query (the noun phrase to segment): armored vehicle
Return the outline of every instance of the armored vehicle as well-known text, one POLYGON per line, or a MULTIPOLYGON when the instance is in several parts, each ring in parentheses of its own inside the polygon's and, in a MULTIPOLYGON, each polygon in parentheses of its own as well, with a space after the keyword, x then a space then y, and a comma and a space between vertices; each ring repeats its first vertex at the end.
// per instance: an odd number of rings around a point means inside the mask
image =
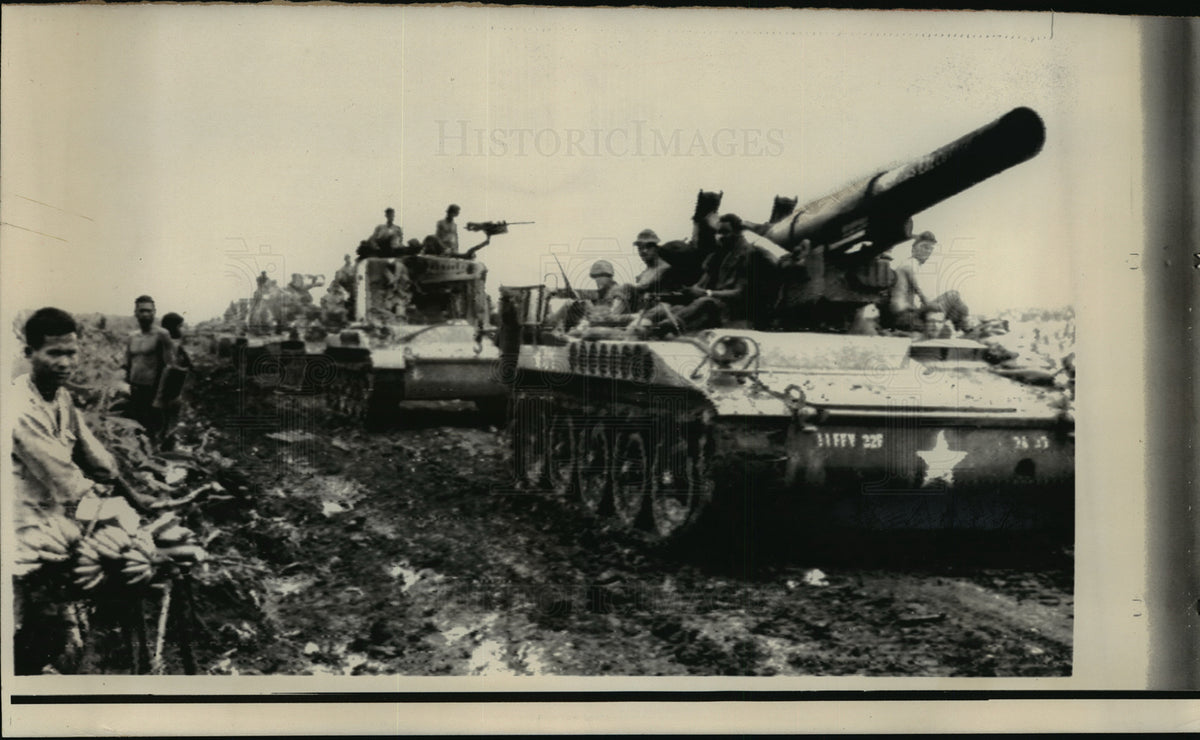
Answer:
POLYGON ((851 333, 864 308, 882 303, 896 277, 882 253, 911 236, 911 216, 1037 154, 1045 140, 1044 124, 1034 111, 1020 108, 930 154, 870 176, 799 208, 778 201, 769 222, 753 227, 776 245, 807 258, 799 302, 793 316, 648 340, 626 331, 598 326, 566 331, 554 321, 561 298, 543 285, 502 289, 500 339, 503 373, 512 390, 511 446, 516 484, 577 498, 587 510, 664 538, 676 538, 747 504, 744 496, 790 501, 812 521, 867 530, 990 530, 1071 528, 1073 516, 1074 426, 1070 397, 1057 389, 1021 384, 991 371, 983 344, 965 338, 925 340, 905 334, 851 333))
POLYGON ((423 255, 359 259, 354 268, 352 324, 327 336, 323 355, 333 366, 327 394, 332 411, 374 425, 387 419, 400 401, 462 399, 475 401, 482 411, 499 414, 507 403, 507 389, 495 375, 499 355, 490 321, 489 299, 485 292, 486 266, 472 259, 423 255))
POLYGON ((501 416, 507 404, 507 388, 494 377, 498 355, 485 287, 487 267, 470 256, 455 257, 408 254, 401 256, 363 258, 354 263, 351 289, 347 292, 338 285, 338 301, 324 300, 320 309, 308 303, 305 310, 278 314, 289 321, 252 322, 236 336, 220 336, 218 350, 236 363, 245 382, 290 393, 321 395, 332 414, 376 427, 397 411, 397 403, 407 400, 472 400, 488 415, 501 416))

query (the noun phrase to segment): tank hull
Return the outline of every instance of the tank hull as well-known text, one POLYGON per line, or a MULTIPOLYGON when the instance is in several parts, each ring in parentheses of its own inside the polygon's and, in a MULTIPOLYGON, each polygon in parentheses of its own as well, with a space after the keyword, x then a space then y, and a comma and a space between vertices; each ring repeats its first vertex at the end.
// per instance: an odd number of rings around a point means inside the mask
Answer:
POLYGON ((518 353, 512 430, 514 474, 520 484, 580 497, 599 515, 610 514, 668 538, 684 533, 731 501, 781 503, 824 525, 869 530, 1072 531, 1074 505, 1074 430, 1047 394, 995 376, 966 353, 966 345, 919 347, 910 341, 825 335, 737 333, 757 346, 761 363, 752 371, 713 367, 707 349, 725 336, 716 332, 688 342, 571 341, 558 346, 523 344, 518 353), (655 521, 655 501, 661 511, 677 499, 706 511, 689 512, 680 526, 655 521), (784 388, 800 389, 803 399, 789 398, 784 388))

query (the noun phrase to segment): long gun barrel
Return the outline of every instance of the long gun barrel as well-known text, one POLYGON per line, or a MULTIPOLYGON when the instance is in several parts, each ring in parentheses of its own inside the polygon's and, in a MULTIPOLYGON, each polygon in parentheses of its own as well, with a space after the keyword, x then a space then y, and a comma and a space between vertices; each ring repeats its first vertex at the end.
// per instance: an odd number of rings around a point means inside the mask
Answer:
POLYGON ((963 191, 1004 170, 1031 158, 1039 152, 1045 140, 1045 127, 1039 115, 1029 108, 1019 107, 990 123, 926 155, 860 180, 836 192, 817 199, 762 227, 761 234, 789 250, 807 238, 813 247, 823 245, 834 252, 862 241, 870 241, 872 245, 859 256, 866 257, 882 252, 911 236, 911 216, 963 191))

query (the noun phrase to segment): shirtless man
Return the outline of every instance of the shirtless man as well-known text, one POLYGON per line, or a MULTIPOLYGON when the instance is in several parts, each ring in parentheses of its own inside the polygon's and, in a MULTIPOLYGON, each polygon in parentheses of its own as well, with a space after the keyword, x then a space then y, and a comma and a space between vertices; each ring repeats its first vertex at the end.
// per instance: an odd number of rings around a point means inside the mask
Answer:
POLYGON ((376 254, 371 256, 391 256, 403 248, 403 231, 399 225, 394 224, 395 210, 389 207, 385 211, 386 223, 378 225, 368 241, 376 249, 376 254))
POLYGON ((936 307, 944 312, 946 318, 961 332, 968 328, 969 310, 957 291, 951 290, 930 299, 923 290, 919 276, 922 267, 932 255, 937 241, 931 232, 925 231, 915 237, 912 246, 912 257, 899 265, 895 270, 897 278, 892 290, 889 304, 892 326, 905 331, 921 331, 923 327, 920 311, 926 307, 936 307))
POLYGON ((458 253, 458 241, 457 226, 454 219, 460 212, 459 206, 455 204, 450 204, 447 209, 445 218, 436 223, 436 237, 440 243, 445 254, 452 255, 458 253))
POLYGON ((124 361, 125 378, 130 388, 130 400, 125 416, 141 423, 152 440, 157 443, 162 426, 162 413, 161 382, 164 371, 175 357, 174 344, 167 330, 154 325, 156 309, 153 299, 145 294, 135 300, 135 316, 140 328, 129 336, 124 361))

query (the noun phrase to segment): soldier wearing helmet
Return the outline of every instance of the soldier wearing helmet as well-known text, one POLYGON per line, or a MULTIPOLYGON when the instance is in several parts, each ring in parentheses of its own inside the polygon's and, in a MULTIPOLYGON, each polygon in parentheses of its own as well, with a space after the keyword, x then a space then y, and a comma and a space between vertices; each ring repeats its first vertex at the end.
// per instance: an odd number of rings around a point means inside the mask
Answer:
POLYGON ((596 283, 596 298, 592 301, 592 305, 588 312, 589 319, 593 321, 600 320, 622 320, 629 312, 629 285, 619 285, 614 278, 614 268, 610 261, 601 259, 594 262, 589 271, 589 275, 596 283))
POLYGON ((672 267, 663 257, 660 249, 661 243, 656 233, 650 228, 640 231, 634 242, 639 256, 646 265, 646 269, 637 276, 632 287, 633 305, 634 310, 644 310, 654 295, 680 290, 682 283, 674 277, 672 267))

